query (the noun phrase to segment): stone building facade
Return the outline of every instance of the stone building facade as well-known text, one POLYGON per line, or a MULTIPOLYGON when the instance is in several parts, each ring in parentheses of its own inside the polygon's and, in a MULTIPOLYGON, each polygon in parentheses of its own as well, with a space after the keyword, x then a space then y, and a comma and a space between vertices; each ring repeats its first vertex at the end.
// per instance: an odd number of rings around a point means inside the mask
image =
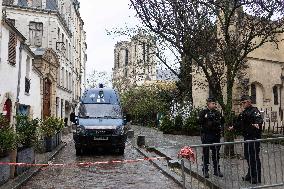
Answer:
POLYGON ((51 115, 69 119, 69 115, 78 103, 82 88, 82 83, 84 79, 86 56, 86 50, 85 33, 83 29, 84 23, 80 16, 79 9, 79 4, 78 0, 3 0, 3 7, 5 16, 27 39, 27 44, 31 49, 35 55, 34 66, 40 71, 43 76, 43 80, 40 87, 42 100, 42 118, 51 115))
MULTIPOLYGON (((266 122, 266 127, 270 124, 281 127, 283 119, 284 99, 284 90, 283 86, 284 76, 284 56, 283 52, 284 48, 284 43, 280 42, 278 50, 274 44, 266 44, 260 48, 257 49, 248 55, 247 59, 247 63, 248 67, 245 71, 246 73, 245 77, 242 81, 236 80, 233 90, 233 98, 234 110, 237 114, 241 111, 240 102, 239 100, 242 94, 245 93, 252 96, 254 106, 256 106, 261 110, 266 122)), ((199 69, 199 71, 195 70, 193 79, 195 84, 193 87, 193 98, 194 106, 198 107, 202 107, 204 106, 209 95, 209 88, 205 79, 202 75, 203 75, 199 69), (205 84, 205 87, 200 87, 199 83, 205 84)), ((284 34, 279 35, 279 39, 284 39, 284 34)))
POLYGON ((131 41, 125 41, 119 42, 115 45, 114 54, 114 62, 113 75, 112 79, 114 87, 121 91, 133 86, 140 86, 147 81, 152 81, 157 79, 156 68, 156 57, 155 53, 156 51, 156 47, 155 42, 151 36, 148 36, 140 32, 139 34, 131 38, 131 41))

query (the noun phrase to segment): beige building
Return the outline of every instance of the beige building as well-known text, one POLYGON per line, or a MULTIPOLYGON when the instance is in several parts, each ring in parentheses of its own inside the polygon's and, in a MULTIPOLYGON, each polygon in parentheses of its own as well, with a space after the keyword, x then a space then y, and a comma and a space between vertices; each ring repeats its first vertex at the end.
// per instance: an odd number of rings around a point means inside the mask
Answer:
POLYGON ((27 38, 27 44, 36 56, 33 64, 42 74, 44 79, 41 84, 42 106, 42 117, 53 115, 64 118, 69 118, 69 114, 79 101, 85 76, 86 49, 87 47, 85 40, 86 37, 83 28, 84 23, 80 16, 79 9, 80 3, 76 0, 3 0, 4 16, 9 19, 12 24, 27 38))
POLYGON ((152 37, 140 33, 132 38, 131 41, 125 41, 119 42, 115 45, 114 54, 114 64, 112 82, 113 80, 113 86, 120 91, 122 91, 132 86, 140 86, 147 81, 152 81, 157 79, 156 68, 156 54, 155 56, 156 49, 155 42, 152 37))
MULTIPOLYGON (((252 96, 254 106, 257 106, 263 113, 264 118, 265 116, 266 128, 267 128, 270 122, 271 129, 277 130, 277 124, 278 126, 282 125, 284 104, 284 91, 283 87, 284 75, 284 44, 282 41, 279 45, 279 49, 277 49, 275 45, 271 44, 267 44, 249 54, 247 59, 248 65, 248 69, 246 69, 246 75, 242 82, 237 80, 233 89, 233 96, 234 108, 235 112, 240 113, 240 104, 239 100, 242 93, 245 92, 252 96)), ((205 88, 200 86, 199 82, 207 84, 204 78, 199 76, 202 75, 201 70, 195 70, 194 78, 193 97, 194 105, 197 107, 203 107, 205 104, 205 100, 209 95, 209 91, 208 84, 205 88)), ((284 34, 281 34, 280 39, 284 39, 284 34)), ((279 130, 282 128, 278 128, 279 130)))

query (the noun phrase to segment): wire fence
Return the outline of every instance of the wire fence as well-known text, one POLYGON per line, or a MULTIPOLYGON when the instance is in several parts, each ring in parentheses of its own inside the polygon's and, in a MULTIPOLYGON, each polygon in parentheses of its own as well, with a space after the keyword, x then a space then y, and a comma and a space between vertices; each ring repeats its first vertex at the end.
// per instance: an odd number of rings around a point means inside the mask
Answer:
POLYGON ((195 189, 204 188, 204 182, 207 187, 205 188, 218 188, 233 189, 237 188, 241 189, 250 188, 284 188, 284 137, 277 138, 273 138, 253 140, 220 143, 216 144, 208 144, 194 145, 188 146, 194 151, 195 161, 187 161, 181 162, 183 172, 182 177, 187 186, 185 184, 183 188, 188 188, 195 189), (203 153, 207 150, 209 150, 209 156, 208 175, 206 175, 203 153), (187 171, 187 178, 183 173, 187 171), (196 179, 198 179, 198 183, 196 183, 196 179), (232 148, 234 153, 227 153, 232 152, 232 148))

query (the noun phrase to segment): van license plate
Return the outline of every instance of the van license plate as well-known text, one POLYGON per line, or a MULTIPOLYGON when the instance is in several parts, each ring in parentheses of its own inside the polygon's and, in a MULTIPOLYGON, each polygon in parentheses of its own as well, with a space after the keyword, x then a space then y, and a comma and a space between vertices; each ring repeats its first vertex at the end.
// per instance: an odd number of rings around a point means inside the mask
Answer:
POLYGON ((94 137, 94 140, 108 140, 108 137, 94 137))

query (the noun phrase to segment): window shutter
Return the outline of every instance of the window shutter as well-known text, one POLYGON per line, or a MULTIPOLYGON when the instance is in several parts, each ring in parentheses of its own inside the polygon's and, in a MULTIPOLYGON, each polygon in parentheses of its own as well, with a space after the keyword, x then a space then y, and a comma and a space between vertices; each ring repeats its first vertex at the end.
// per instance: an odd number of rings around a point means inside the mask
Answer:
POLYGON ((16 63, 16 46, 17 40, 15 32, 10 32, 9 35, 8 50, 8 62, 11 64, 15 65, 16 63))

